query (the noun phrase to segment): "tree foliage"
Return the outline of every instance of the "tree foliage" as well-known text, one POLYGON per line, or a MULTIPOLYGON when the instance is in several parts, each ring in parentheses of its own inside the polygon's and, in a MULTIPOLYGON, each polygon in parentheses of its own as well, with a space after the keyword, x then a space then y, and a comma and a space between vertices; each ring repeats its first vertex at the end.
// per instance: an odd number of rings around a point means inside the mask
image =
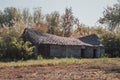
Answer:
POLYGON ((41 8, 35 8, 34 11, 33 16, 33 20, 35 24, 40 25, 40 22, 43 21, 43 16, 41 12, 41 8))
POLYGON ((73 27, 78 21, 78 19, 73 16, 72 8, 66 8, 65 11, 65 13, 62 17, 62 23, 63 31, 62 29, 63 33, 63 36, 70 36, 71 34, 71 30, 72 32, 73 27))
POLYGON ((25 8, 25 10, 24 8, 21 14, 22 20, 22 21, 25 27, 29 27, 33 26, 33 18, 29 10, 30 9, 25 8))
POLYGON ((16 58, 21 59, 28 59, 33 56, 33 52, 32 52, 34 48, 34 46, 32 46, 32 44, 28 41, 25 42, 21 39, 17 40, 15 37, 12 42, 13 47, 16 48, 17 52, 16 54, 20 55, 16 58))
POLYGON ((47 14, 46 17, 46 24, 48 28, 48 33, 52 34, 59 35, 61 27, 61 18, 60 14, 56 11, 54 12, 50 13, 52 14, 47 14))
POLYGON ((103 17, 100 18, 99 21, 102 25, 103 24, 107 25, 108 29, 111 31, 116 30, 114 29, 120 28, 120 1, 118 0, 118 3, 113 5, 111 8, 110 6, 105 9, 103 13, 103 17))
POLYGON ((20 37, 20 33, 22 33, 18 30, 16 30, 20 28, 9 27, 5 27, 0 29, 1 30, 0 33, 0 60, 21 60, 19 59, 23 60, 31 58, 32 54, 33 55, 32 51, 34 47, 32 46, 30 42, 25 42, 21 39, 18 37, 20 37))
POLYGON ((101 35, 101 39, 104 45, 106 54, 110 55, 108 56, 111 57, 120 57, 120 46, 119 48, 120 44, 120 34, 119 33, 115 33, 107 32, 108 33, 104 33, 101 35))
POLYGON ((9 8, 5 8, 3 12, 1 10, 0 13, 0 25, 2 28, 5 24, 5 26, 9 26, 9 27, 14 25, 17 21, 19 21, 21 18, 20 14, 16 8, 12 7, 7 7, 9 8))

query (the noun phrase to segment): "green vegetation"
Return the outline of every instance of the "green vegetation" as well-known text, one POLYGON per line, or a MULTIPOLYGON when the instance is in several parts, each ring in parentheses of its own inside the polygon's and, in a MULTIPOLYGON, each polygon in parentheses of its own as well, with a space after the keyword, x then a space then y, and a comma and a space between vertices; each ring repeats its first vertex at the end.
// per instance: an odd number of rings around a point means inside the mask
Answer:
POLYGON ((114 32, 116 33, 109 32, 105 32, 107 33, 103 33, 101 36, 101 39, 105 47, 107 57, 120 57, 120 32, 114 32))
POLYGON ((17 32, 17 31, 19 27, 19 26, 16 28, 12 28, 14 27, 9 28, 9 27, 2 28, 0 34, 1 32, 0 37, 1 35, 0 40, 0 61, 11 61, 24 60, 29 59, 34 57, 34 55, 32 51, 34 47, 33 45, 32 47, 32 45, 29 41, 25 42, 18 36, 20 36, 20 32, 17 32))
POLYGON ((107 28, 111 31, 118 30, 120 27, 120 0, 116 0, 119 2, 115 4, 111 7, 112 6, 109 6, 105 9, 103 13, 103 17, 100 18, 99 21, 102 25, 103 24, 107 25, 107 28))

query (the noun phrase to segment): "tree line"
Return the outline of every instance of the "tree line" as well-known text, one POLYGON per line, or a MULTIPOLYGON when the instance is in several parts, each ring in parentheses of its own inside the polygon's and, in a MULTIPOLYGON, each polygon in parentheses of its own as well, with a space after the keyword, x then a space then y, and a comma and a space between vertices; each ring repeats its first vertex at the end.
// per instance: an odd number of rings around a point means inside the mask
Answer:
POLYGON ((97 21, 107 27, 105 28, 98 26, 90 27, 80 23, 79 19, 73 15, 72 8, 66 8, 64 13, 61 15, 59 12, 55 11, 48 14, 42 14, 41 8, 34 8, 32 13, 26 8, 22 10, 22 11, 16 8, 12 7, 8 7, 3 10, 0 11, 0 59, 2 60, 6 59, 11 60, 24 60, 32 58, 36 58, 36 55, 32 53, 32 52, 34 48, 30 42, 24 42, 20 36, 21 36, 24 30, 24 28, 29 28, 56 35, 60 36, 69 37, 74 37, 76 38, 91 34, 97 34, 100 38, 105 47, 105 53, 106 53, 108 57, 120 57, 120 38, 119 25, 120 13, 119 15, 120 9, 120 2, 118 1, 119 2, 111 7, 107 7, 103 13, 103 17, 99 17, 101 18, 97 21))
POLYGON ((55 11, 49 14, 42 15, 41 8, 34 8, 33 12, 32 13, 26 8, 21 11, 19 9, 12 7, 8 7, 3 10, 3 12, 1 9, 0 14, 0 60, 6 60, 7 58, 8 62, 10 60, 25 60, 31 58, 36 58, 36 55, 32 52, 34 48, 30 42, 29 41, 25 42, 22 40, 21 36, 25 28, 30 28, 35 30, 39 30, 39 31, 48 33, 52 34, 66 37, 70 37, 73 31, 73 26, 75 26, 79 25, 79 20, 74 16, 72 12, 72 8, 67 8, 65 9, 65 13, 62 15, 59 14, 59 12, 55 11))
POLYGON ((65 13, 62 15, 59 14, 59 12, 55 11, 49 14, 47 14, 43 15, 41 12, 41 8, 34 8, 32 13, 30 13, 29 9, 26 8, 21 11, 13 7, 10 7, 6 8, 2 11, 0 11, 0 27, 8 26, 9 27, 15 26, 17 23, 21 23, 25 26, 23 27, 35 28, 40 30, 41 31, 53 34, 56 34, 62 36, 67 36, 67 37, 71 35, 71 32, 73 28, 73 26, 78 25, 79 25, 79 20, 73 15, 72 8, 67 8, 65 9, 65 13))

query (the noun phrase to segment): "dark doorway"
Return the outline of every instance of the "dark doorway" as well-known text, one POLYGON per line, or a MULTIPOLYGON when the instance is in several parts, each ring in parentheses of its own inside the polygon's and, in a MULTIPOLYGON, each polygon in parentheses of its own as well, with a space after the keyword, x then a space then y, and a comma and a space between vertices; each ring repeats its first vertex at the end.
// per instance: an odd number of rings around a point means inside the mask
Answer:
POLYGON ((50 54, 50 45, 45 44, 47 45, 41 44, 39 47, 39 51, 40 55, 41 55, 46 58, 49 58, 50 54))
POLYGON ((97 49, 93 49, 93 58, 97 58, 97 49))
POLYGON ((84 58, 85 58, 85 49, 81 49, 81 57, 84 58))

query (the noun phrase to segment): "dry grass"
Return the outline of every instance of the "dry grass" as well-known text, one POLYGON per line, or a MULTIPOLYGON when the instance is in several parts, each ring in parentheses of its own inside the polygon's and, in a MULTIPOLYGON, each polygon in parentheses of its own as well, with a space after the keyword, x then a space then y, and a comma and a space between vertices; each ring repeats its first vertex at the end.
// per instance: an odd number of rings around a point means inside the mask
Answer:
POLYGON ((0 62, 0 67, 9 67, 14 66, 12 67, 17 66, 29 66, 33 65, 31 66, 38 65, 42 65, 40 66, 44 65, 42 66, 47 65, 51 65, 66 64, 92 64, 96 66, 100 66, 105 64, 106 65, 119 65, 120 67, 120 58, 105 58, 91 59, 83 59, 69 58, 65 58, 59 59, 56 58, 52 59, 45 59, 31 60, 25 61, 11 62, 0 62))

